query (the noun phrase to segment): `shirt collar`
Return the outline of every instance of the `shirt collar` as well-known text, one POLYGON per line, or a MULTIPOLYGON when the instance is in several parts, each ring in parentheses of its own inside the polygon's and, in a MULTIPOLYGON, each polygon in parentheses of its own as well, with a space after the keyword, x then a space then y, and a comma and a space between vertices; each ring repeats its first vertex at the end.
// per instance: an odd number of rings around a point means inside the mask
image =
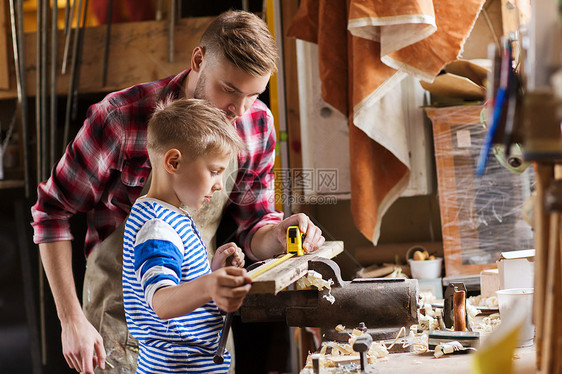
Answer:
POLYGON ((170 80, 167 85, 163 88, 158 101, 162 101, 169 97, 172 97, 173 101, 183 96, 182 87, 183 89, 183 84, 187 76, 191 70, 191 67, 181 72, 170 80))

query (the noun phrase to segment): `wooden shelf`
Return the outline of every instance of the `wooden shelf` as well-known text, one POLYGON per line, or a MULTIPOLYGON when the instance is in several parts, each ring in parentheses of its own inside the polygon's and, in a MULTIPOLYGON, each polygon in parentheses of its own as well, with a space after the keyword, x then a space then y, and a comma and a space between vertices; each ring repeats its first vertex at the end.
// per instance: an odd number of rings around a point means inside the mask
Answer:
POLYGON ((25 185, 23 180, 0 180, 0 189, 22 188, 25 186, 23 185, 25 185))

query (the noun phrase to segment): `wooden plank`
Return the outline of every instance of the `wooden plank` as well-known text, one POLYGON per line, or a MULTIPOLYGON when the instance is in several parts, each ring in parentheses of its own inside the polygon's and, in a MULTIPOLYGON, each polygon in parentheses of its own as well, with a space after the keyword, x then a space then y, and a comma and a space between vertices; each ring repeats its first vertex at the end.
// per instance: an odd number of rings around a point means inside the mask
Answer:
POLYGON ((297 12, 299 4, 299 0, 287 0, 282 3, 283 41, 283 51, 285 75, 284 74, 285 84, 285 90, 287 129, 289 154, 289 164, 292 169, 302 169, 302 163, 301 134, 300 127, 300 119, 297 65, 296 40, 295 38, 286 37, 290 22, 297 12))
MULTIPOLYGON (((168 63, 168 21, 154 21, 123 23, 117 23, 112 26, 111 44, 109 57, 107 85, 102 87, 102 52, 104 48, 105 26, 86 27, 84 38, 84 47, 80 72, 79 93, 108 92, 118 90, 137 84, 154 80, 176 74, 190 66, 190 60, 193 48, 198 45, 201 34, 215 17, 194 17, 180 19, 176 25, 174 42, 175 46, 173 63, 168 63)), ((36 33, 26 33, 25 38, 27 84, 28 96, 35 96, 36 57, 35 53, 36 33)), ((14 61, 10 62, 11 90, 0 91, 0 99, 16 97, 14 61)), ((60 70, 57 79, 57 94, 67 94, 69 83, 69 74, 61 75, 60 70)), ((62 53, 64 49, 64 31, 60 29, 58 37, 58 65, 62 65, 62 53)))
MULTIPOLYGON (((277 266, 261 274, 253 281, 250 293, 271 293, 276 294, 296 281, 306 274, 308 270, 308 261, 317 257, 322 257, 330 259, 336 256, 343 251, 344 245, 342 241, 328 241, 321 248, 314 252, 298 257, 290 258, 277 266)), ((267 266, 270 261, 274 261, 276 259, 270 259, 260 266, 254 269, 247 274, 251 275, 259 271, 262 266, 267 266)))
POLYGON ((535 169, 536 177, 534 213, 534 234, 535 256, 534 287, 535 291, 533 296, 534 300, 533 321, 535 325, 536 337, 536 354, 537 368, 541 370, 543 363, 542 359, 543 349, 543 339, 547 333, 544 329, 546 312, 545 308, 548 260, 548 242, 550 234, 550 217, 545 207, 545 194, 552 182, 554 174, 554 168, 553 164, 535 163, 535 169))
POLYGON ((9 58, 9 51, 12 47, 10 38, 8 38, 10 27, 9 21, 9 17, 8 4, 6 0, 0 0, 0 89, 10 89, 10 72, 8 68, 10 63, 9 58))

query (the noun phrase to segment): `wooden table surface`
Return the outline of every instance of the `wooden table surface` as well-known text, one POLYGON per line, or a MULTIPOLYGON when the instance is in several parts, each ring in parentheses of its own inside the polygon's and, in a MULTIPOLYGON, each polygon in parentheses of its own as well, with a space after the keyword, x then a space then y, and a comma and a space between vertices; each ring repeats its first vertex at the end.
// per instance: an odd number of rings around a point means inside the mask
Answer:
MULTIPOLYGON (((433 352, 427 352, 421 355, 409 353, 392 353, 387 356, 388 360, 384 361, 381 359, 371 366, 376 369, 376 374, 438 374, 442 373, 451 374, 468 374, 471 372, 472 358, 472 354, 450 354, 438 359, 433 356, 433 352)), ((518 348, 515 352, 518 358, 513 360, 514 366, 513 374, 524 374, 535 373, 535 347, 518 348)), ((304 374, 313 374, 312 369, 305 368, 299 373, 304 374)), ((335 373, 336 371, 323 368, 320 373, 324 374, 335 373)))

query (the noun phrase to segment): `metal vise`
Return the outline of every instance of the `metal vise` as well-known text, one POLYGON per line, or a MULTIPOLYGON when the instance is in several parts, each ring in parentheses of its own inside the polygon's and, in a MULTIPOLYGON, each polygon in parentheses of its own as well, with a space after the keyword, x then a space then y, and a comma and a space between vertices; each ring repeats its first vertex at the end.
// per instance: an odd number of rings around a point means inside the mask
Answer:
POLYGON ((416 279, 380 278, 358 278, 351 281, 343 281, 338 265, 333 260, 317 257, 308 262, 308 269, 320 273, 325 280, 330 279, 334 282, 330 290, 295 290, 283 291, 277 294, 248 294, 239 312, 242 322, 286 321, 288 326, 303 327, 319 327, 323 329, 324 339, 343 342, 349 340, 349 331, 363 323, 367 327, 367 331, 376 341, 395 337, 400 328, 405 326, 408 331, 410 325, 418 323, 418 284, 416 279), (335 327, 340 324, 347 327, 342 331, 336 331, 335 327), (330 293, 335 300, 329 301, 330 293))

